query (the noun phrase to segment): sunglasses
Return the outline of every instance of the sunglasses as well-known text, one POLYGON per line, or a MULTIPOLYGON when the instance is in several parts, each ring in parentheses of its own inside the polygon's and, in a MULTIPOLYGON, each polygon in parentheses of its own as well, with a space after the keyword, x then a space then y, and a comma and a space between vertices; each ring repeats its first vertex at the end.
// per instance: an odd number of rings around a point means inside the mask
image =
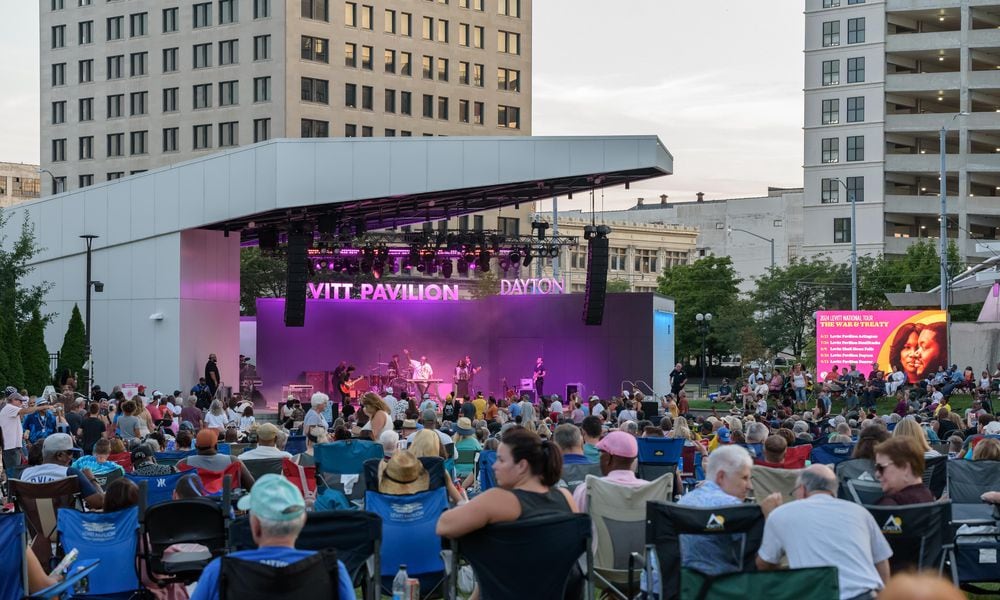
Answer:
POLYGON ((885 470, 891 466, 892 466, 892 463, 885 464, 875 463, 874 467, 877 474, 882 474, 885 470))

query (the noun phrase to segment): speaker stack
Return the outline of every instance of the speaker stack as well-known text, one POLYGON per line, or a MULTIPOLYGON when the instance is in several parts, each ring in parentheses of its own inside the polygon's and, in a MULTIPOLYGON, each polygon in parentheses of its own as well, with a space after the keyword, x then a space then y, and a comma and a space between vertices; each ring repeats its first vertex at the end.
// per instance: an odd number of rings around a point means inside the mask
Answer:
POLYGON ((287 269, 284 323, 286 327, 302 327, 304 324, 309 266, 308 249, 312 241, 312 233, 293 232, 288 235, 287 254, 287 269))
POLYGON ((606 292, 609 263, 609 241, 607 236, 611 229, 604 225, 596 226, 585 226, 585 236, 588 240, 588 255, 586 287, 583 316, 585 325, 592 326, 602 325, 606 292))

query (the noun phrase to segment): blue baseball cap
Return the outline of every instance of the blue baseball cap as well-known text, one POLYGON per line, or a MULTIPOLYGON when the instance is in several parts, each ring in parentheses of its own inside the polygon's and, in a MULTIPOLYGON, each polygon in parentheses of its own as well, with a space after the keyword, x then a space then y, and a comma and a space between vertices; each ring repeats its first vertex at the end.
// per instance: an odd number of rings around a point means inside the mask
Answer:
POLYGON ((250 493, 240 498, 237 505, 240 510, 248 511, 262 519, 269 521, 291 521, 305 514, 306 507, 302 494, 298 488, 282 476, 273 473, 264 475, 255 481, 250 493))

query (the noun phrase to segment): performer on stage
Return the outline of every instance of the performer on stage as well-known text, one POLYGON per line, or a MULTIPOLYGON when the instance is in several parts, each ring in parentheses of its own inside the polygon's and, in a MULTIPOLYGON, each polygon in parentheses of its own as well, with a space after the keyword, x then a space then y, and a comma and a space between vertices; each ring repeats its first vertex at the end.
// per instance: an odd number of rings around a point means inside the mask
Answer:
POLYGON ((333 372, 333 380, 335 388, 335 393, 339 395, 342 407, 347 407, 350 403, 350 388, 352 384, 351 376, 355 368, 353 365, 349 366, 345 361, 341 361, 337 368, 333 372))
POLYGON ((463 399, 469 398, 470 391, 469 387, 474 374, 478 369, 473 368, 470 356, 467 356, 458 361, 455 371, 454 380, 456 397, 463 399))
POLYGON ((388 364, 387 369, 387 374, 390 379, 394 379, 402 376, 402 369, 400 365, 400 358, 398 354, 393 354, 391 359, 388 364))
POLYGON ((428 391, 429 385, 428 380, 433 378, 433 368, 427 361, 426 356, 421 356, 419 360, 414 360, 410 355, 408 349, 404 349, 404 353, 408 360, 412 371, 412 378, 415 382, 421 399, 428 391))
POLYGON ((544 380, 546 373, 542 357, 538 357, 534 368, 533 377, 536 394, 538 400, 541 401, 544 396, 543 390, 544 388, 544 380))

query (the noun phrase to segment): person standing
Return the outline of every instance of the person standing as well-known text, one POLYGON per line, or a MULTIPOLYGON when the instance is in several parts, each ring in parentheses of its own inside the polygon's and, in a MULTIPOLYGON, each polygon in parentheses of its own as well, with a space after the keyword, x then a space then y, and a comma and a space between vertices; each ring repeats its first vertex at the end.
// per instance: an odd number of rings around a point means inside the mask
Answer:
POLYGON ((408 349, 404 349, 404 353, 408 360, 412 369, 412 378, 415 382, 419 393, 419 397, 421 398, 428 393, 429 385, 428 380, 432 379, 434 375, 433 368, 427 361, 427 357, 422 355, 419 360, 414 360, 410 355, 408 349))
POLYGON ((545 369, 542 356, 536 359, 536 364, 533 371, 533 381, 537 399, 541 400, 544 396, 544 381, 546 374, 546 369, 545 369))
POLYGON ((677 362, 674 368, 669 375, 669 379, 671 386, 671 393, 677 396, 684 387, 687 380, 687 376, 683 369, 683 365, 677 362))
POLYGON ((208 362, 206 363, 204 376, 206 385, 208 386, 211 397, 215 396, 218 390, 221 380, 220 373, 217 364, 217 356, 213 353, 208 356, 208 362))
POLYGON ((23 443, 24 431, 22 425, 22 417, 43 411, 52 411, 52 406, 47 404, 31 407, 25 406, 25 398, 19 394, 15 387, 11 386, 5 389, 7 402, 0 410, 0 429, 3 439, 3 451, 2 455, 4 468, 9 468, 20 466, 23 461, 23 443))

